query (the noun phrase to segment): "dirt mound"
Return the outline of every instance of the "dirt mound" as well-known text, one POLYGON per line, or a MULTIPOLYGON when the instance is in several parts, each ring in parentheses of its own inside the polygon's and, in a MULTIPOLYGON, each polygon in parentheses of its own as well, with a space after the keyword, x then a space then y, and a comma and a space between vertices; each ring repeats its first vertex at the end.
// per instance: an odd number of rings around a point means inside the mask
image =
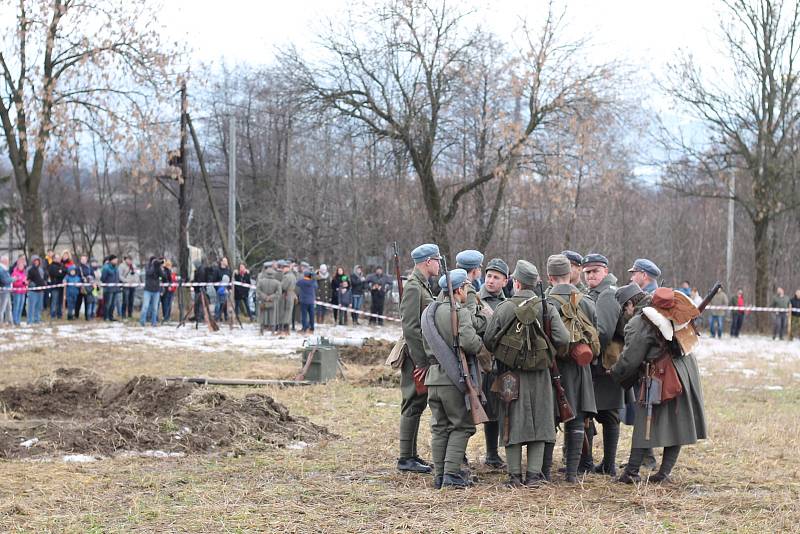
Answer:
POLYGON ((123 451, 142 451, 153 450, 188 453, 252 449, 267 446, 283 446, 293 441, 314 442, 334 437, 326 428, 314 424, 301 417, 291 416, 287 408, 268 395, 252 393, 240 398, 187 383, 168 383, 156 378, 144 376, 137 377, 124 384, 106 384, 90 373, 74 369, 59 369, 53 375, 41 378, 28 387, 10 387, 0 391, 0 397, 7 420, 0 420, 0 458, 19 458, 58 453, 81 453, 111 455, 123 451))
POLYGON ((368 369, 366 373, 362 375, 354 376, 352 383, 359 386, 393 388, 400 385, 400 372, 387 366, 381 367, 375 367, 368 369))
POLYGON ((361 365, 383 365, 392 349, 394 345, 394 342, 370 338, 366 338, 362 346, 358 347, 339 347, 340 358, 343 362, 361 365))

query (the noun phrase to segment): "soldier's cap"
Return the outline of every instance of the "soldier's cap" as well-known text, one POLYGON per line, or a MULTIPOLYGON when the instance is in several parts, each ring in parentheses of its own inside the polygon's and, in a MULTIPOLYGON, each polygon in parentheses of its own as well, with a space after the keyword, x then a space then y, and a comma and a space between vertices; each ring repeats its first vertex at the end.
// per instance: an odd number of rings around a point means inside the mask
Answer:
POLYGON ((531 287, 536 284, 539 277, 539 273, 537 267, 533 264, 525 260, 519 260, 516 265, 515 269, 512 276, 521 283, 531 287))
POLYGON ((421 263, 428 259, 434 259, 438 260, 440 257, 439 247, 435 244, 422 244, 411 251, 411 256, 415 263, 421 263))
POLYGON ((599 264, 608 267, 609 261, 604 255, 595 253, 590 253, 583 257, 582 265, 584 268, 590 265, 595 265, 599 264))
POLYGON ((583 261, 583 256, 577 252, 570 250, 565 250, 560 253, 567 257, 570 262, 571 263, 577 266, 581 266, 583 261))
POLYGON ((277 260, 275 263, 277 267, 284 267, 288 265, 284 260, 277 260))
POLYGON ((493 258, 488 262, 485 271, 493 270, 502 274, 503 276, 508 277, 509 273, 509 268, 506 262, 500 258, 493 258))
POLYGON ((634 283, 630 283, 617 289, 615 293, 615 298, 620 306, 624 306, 629 300, 638 294, 644 293, 638 285, 634 283))
POLYGON ((313 277, 314 275, 313 271, 307 270, 303 272, 304 277, 313 277))
POLYGON ((632 267, 627 272, 643 272, 649 275, 654 278, 661 276, 661 271, 655 263, 648 259, 640 258, 641 259, 636 259, 632 267))
POLYGON ((571 271, 570 261, 565 254, 556 254, 548 257, 547 264, 547 274, 551 276, 562 276, 569 275, 571 271))
POLYGON ((480 252, 476 250, 468 250, 470 249, 459 252, 456 256, 456 262, 457 266, 468 271, 474 269, 481 267, 485 256, 480 252))
MULTIPOLYGON (((449 272, 451 283, 454 290, 458 289, 464 285, 468 282, 467 275, 467 271, 463 269, 458 268, 450 271, 449 272)), ((442 289, 447 289, 447 279, 445 275, 442 275, 438 281, 439 287, 442 289)))

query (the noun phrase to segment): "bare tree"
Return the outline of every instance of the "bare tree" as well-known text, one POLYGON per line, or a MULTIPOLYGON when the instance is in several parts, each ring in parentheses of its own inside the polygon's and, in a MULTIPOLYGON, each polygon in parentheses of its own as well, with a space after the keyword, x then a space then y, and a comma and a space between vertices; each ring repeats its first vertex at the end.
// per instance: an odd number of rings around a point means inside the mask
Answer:
MULTIPOLYGON (((395 0, 376 9, 366 20, 350 21, 347 27, 324 36, 324 47, 331 57, 326 63, 314 64, 304 61, 293 49, 283 54, 285 69, 295 75, 297 85, 314 100, 357 122, 369 133, 399 142, 408 154, 421 191, 432 233, 445 252, 450 250, 450 242, 447 225, 456 217, 463 198, 484 184, 504 178, 515 167, 518 157, 536 131, 588 99, 596 97, 592 84, 610 77, 606 66, 585 67, 576 59, 582 43, 559 43, 558 36, 563 17, 550 8, 539 32, 525 31, 527 46, 511 63, 519 65, 519 71, 507 87, 511 102, 503 114, 505 121, 494 124, 497 140, 481 157, 483 161, 476 167, 481 173, 460 177, 444 164, 441 156, 457 142, 452 135, 460 129, 452 108, 471 72, 483 33, 469 23, 469 15, 434 0, 422 1, 395 0), (524 104, 524 111, 515 117, 510 111, 519 96, 524 104)), ((490 236, 497 214, 487 219, 490 236)), ((503 185, 497 189, 502 197, 503 185)))
MULTIPOLYGON (((40 198, 40 187, 48 158, 52 139, 66 143, 74 137, 68 133, 75 128, 91 131, 122 131, 124 126, 147 121, 148 103, 167 80, 165 74, 173 56, 165 52, 159 36, 154 30, 157 14, 152 3, 145 1, 104 0, 100 1, 54 0, 49 1, 19 0, 16 21, 2 30, 3 45, 0 51, 0 67, 3 80, 0 86, 0 119, 17 188, 21 195, 28 249, 41 254, 44 248, 43 216, 40 198)), ((122 138, 103 135, 119 144, 122 138)))
POLYGON ((772 226, 780 215, 800 205, 793 162, 800 118, 798 103, 798 71, 796 62, 800 51, 800 1, 789 2, 766 0, 724 0, 724 11, 721 15, 722 39, 730 63, 708 74, 702 71, 691 56, 684 57, 672 69, 674 83, 668 87, 669 94, 688 111, 701 120, 707 134, 707 142, 697 145, 678 135, 668 136, 667 144, 674 152, 669 164, 667 184, 689 195, 734 199, 743 209, 754 226, 753 243, 755 254, 755 291, 757 304, 767 304, 773 249, 772 226), (744 180, 738 180, 735 191, 729 186, 732 172, 744 180))

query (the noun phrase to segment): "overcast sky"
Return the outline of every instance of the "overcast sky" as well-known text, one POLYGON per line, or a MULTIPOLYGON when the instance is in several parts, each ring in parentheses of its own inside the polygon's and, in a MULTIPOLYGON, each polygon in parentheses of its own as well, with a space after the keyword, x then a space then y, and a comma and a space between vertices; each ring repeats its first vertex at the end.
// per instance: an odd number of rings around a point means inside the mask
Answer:
MULTIPOLYGON (((194 61, 217 61, 223 58, 230 63, 268 64, 274 57, 274 47, 291 42, 304 48, 312 44, 315 30, 326 17, 336 18, 355 3, 341 0, 298 0, 286 2, 243 0, 167 0, 163 22, 170 37, 189 43, 194 61)), ((691 50, 702 61, 713 60, 714 53, 710 46, 709 33, 718 27, 717 2, 705 0, 573 0, 566 3, 571 32, 577 35, 592 34, 593 52, 599 60, 620 59, 656 73, 683 47, 691 50)), ((524 16, 530 21, 541 21, 547 3, 540 0, 502 0, 477 4, 481 19, 491 28, 501 34, 508 34, 524 16)), ((455 7, 463 2, 451 2, 455 7)))

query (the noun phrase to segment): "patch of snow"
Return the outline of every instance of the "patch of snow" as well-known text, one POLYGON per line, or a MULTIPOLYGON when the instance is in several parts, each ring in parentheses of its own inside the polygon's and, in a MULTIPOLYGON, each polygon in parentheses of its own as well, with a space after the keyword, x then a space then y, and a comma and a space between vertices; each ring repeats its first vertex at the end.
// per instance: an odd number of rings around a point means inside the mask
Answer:
POLYGON ((221 323, 219 332, 212 332, 202 325, 196 330, 191 322, 180 328, 175 326, 141 327, 136 323, 114 323, 95 322, 88 324, 70 324, 51 327, 44 324, 29 327, 26 325, 0 334, 0 353, 32 348, 41 343, 42 338, 56 338, 67 341, 71 340, 113 344, 119 346, 152 346, 167 349, 185 349, 206 353, 233 351, 260 357, 265 355, 297 357, 295 352, 305 344, 312 342, 319 336, 333 338, 347 344, 360 344, 367 338, 395 341, 402 335, 400 327, 393 324, 381 327, 366 325, 351 326, 333 325, 319 325, 313 336, 301 336, 297 332, 285 337, 278 337, 270 334, 260 335, 258 326, 250 323, 232 329, 221 323))
POLYGON ((780 391, 784 389, 782 386, 778 385, 767 385, 763 386, 763 389, 770 391, 780 391))
POLYGON ((38 438, 35 437, 24 441, 20 443, 20 447, 29 448, 33 447, 35 445, 39 442, 38 438))
POLYGON ((97 458, 93 456, 81 454, 74 454, 70 455, 64 455, 61 460, 68 463, 88 463, 97 461, 97 458))
POLYGON ((303 441, 295 441, 297 442, 292 442, 287 445, 286 448, 288 449, 297 450, 301 450, 306 448, 310 445, 309 444, 303 441))

